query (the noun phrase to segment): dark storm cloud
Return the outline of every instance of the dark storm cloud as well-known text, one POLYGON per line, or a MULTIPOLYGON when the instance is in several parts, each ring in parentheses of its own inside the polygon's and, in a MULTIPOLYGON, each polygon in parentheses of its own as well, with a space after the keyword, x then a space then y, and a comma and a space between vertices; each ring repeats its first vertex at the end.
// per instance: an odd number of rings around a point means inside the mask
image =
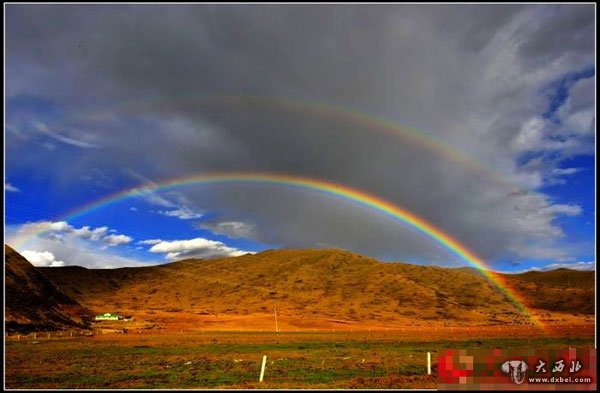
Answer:
POLYGON ((585 53, 594 46, 595 37, 591 33, 594 28, 594 9, 586 5, 579 4, 567 7, 549 7, 542 12, 541 19, 531 20, 532 24, 523 27, 530 32, 521 42, 518 49, 519 55, 525 61, 529 60, 531 65, 538 64, 553 58, 566 52, 585 53), (545 23, 551 17, 552 23, 545 23))
MULTIPOLYGON (((560 161, 521 171, 516 165, 515 138, 528 148, 543 146, 542 139, 529 138, 528 122, 545 112, 548 101, 538 93, 564 74, 594 65, 594 6, 503 6, 499 5, 431 6, 401 5, 133 5, 127 6, 7 5, 7 93, 9 101, 30 97, 51 102, 57 113, 41 120, 55 136, 37 144, 44 136, 34 132, 29 116, 13 116, 6 139, 13 146, 7 161, 8 169, 44 161, 50 164, 43 167, 67 185, 94 170, 115 171, 126 167, 156 180, 214 171, 249 171, 282 172, 331 180, 365 190, 422 216, 487 258, 539 256, 539 243, 551 257, 569 257, 559 246, 547 246, 563 234, 553 221, 558 215, 575 211, 570 206, 554 205, 546 195, 516 192, 522 187, 537 188, 560 161), (500 182, 484 169, 475 169, 408 138, 388 136, 375 122, 359 122, 313 107, 321 103, 384 117, 411 127, 500 173, 504 180, 500 182), (81 154, 71 151, 58 155, 50 146, 57 138, 100 146, 81 154), (25 160, 15 160, 20 151, 36 151, 25 160)), ((205 200, 202 192, 197 193, 198 208, 225 209, 221 222, 244 222, 255 226, 262 240, 286 246, 311 246, 323 242, 375 255, 438 255, 429 242, 380 218, 368 218, 345 205, 335 209, 324 209, 323 197, 274 191, 245 200, 234 190, 219 190, 219 199, 205 200)), ((580 149, 578 139, 563 149, 580 149)))

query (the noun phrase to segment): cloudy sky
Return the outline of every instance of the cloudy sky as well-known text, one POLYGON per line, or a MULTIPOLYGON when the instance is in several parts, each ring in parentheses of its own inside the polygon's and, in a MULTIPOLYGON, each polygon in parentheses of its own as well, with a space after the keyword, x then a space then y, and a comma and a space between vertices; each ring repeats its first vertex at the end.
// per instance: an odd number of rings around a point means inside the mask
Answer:
POLYGON ((153 186, 172 179, 230 172, 288 174, 341 184, 385 200, 418 216, 454 238, 500 272, 563 267, 594 269, 595 203, 595 9, 593 5, 28 5, 6 4, 5 43, 5 181, 7 241, 36 265, 104 267, 149 265, 190 257, 232 256, 274 248, 342 248, 390 261, 457 266, 467 263, 437 242, 375 210, 329 195, 281 185, 253 183, 197 184, 156 191, 153 186), (82 207, 134 186, 146 191, 82 213, 82 207))

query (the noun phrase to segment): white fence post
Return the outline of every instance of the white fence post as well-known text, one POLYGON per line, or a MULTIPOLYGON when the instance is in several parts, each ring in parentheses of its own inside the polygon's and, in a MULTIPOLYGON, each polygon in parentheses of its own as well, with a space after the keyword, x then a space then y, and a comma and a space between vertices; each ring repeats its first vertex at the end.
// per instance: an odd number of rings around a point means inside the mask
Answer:
POLYGON ((429 352, 427 352, 427 374, 430 375, 431 375, 431 353, 429 352))
POLYGON ((264 375, 266 364, 267 356, 265 355, 263 355, 263 357, 261 369, 259 380, 259 382, 263 382, 264 375))

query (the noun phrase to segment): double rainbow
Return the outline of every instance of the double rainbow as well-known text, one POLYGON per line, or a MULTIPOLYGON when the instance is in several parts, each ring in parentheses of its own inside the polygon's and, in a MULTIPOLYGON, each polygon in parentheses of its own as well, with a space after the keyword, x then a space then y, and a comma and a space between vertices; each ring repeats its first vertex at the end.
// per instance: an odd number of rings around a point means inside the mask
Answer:
MULTIPOLYGON (((544 327, 541 323, 524 304, 523 300, 517 292, 511 289, 500 275, 490 270, 483 260, 453 237, 434 226, 420 217, 390 202, 357 189, 323 180, 284 174, 231 172, 233 173, 217 173, 179 178, 165 181, 147 186, 131 188, 105 197, 85 205, 67 215, 63 220, 68 222, 93 211, 123 200, 142 196, 146 194, 193 185, 224 184, 231 183, 242 184, 246 183, 267 184, 292 187, 307 190, 312 190, 336 197, 373 210, 409 226, 433 240, 475 268, 497 288, 520 312, 528 317, 535 326, 544 327)), ((42 231, 32 235, 29 239, 44 232, 42 231)))

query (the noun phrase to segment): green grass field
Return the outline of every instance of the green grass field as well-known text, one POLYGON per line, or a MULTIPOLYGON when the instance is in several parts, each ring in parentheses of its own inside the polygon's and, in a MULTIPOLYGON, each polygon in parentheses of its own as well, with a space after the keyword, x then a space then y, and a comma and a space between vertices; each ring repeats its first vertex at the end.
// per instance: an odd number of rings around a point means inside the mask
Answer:
POLYGON ((178 388, 182 389, 205 388, 214 389, 227 388, 436 388, 435 369, 438 350, 445 348, 540 348, 594 347, 594 338, 544 338, 512 339, 484 338, 465 341, 406 339, 381 334, 351 333, 211 333, 202 333, 137 335, 133 334, 48 339, 10 338, 6 339, 6 388, 53 388, 70 389, 93 388, 178 388), (268 355, 264 382, 258 383, 262 355, 268 355), (426 353, 432 351, 433 375, 426 375, 426 353))

